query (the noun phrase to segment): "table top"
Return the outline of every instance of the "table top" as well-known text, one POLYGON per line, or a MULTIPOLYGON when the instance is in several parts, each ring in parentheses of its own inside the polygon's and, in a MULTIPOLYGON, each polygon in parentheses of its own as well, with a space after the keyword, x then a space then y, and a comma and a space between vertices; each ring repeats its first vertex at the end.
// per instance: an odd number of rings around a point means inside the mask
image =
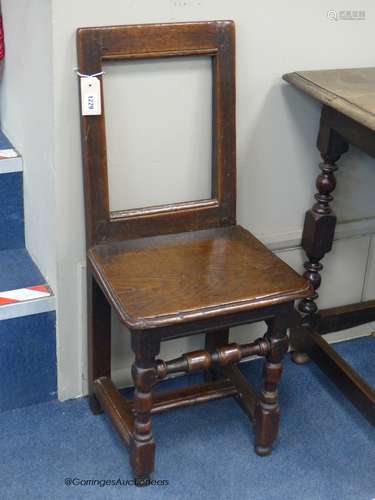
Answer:
POLYGON ((357 68, 353 69, 339 69, 308 71, 301 71, 290 73, 283 75, 283 79, 314 98, 346 115, 370 129, 375 131, 375 68, 357 68))

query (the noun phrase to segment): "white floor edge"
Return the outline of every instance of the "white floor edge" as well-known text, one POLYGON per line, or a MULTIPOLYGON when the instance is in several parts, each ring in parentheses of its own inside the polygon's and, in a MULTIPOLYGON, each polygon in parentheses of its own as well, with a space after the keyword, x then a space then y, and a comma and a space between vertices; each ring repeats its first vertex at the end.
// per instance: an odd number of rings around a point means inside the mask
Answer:
POLYGON ((22 159, 21 157, 15 157, 17 158, 0 159, 0 174, 4 174, 18 172, 22 172, 23 168, 23 164, 22 159))
POLYGON ((0 321, 5 320, 16 318, 24 316, 28 316, 52 311, 56 310, 56 303, 55 296, 51 296, 49 297, 27 301, 4 305, 0 306, 0 321))

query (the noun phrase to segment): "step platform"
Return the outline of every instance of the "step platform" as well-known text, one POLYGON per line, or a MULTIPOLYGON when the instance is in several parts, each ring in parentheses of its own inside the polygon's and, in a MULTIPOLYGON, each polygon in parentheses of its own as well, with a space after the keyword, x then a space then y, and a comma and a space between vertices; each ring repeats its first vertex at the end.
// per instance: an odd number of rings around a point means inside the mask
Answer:
POLYGON ((25 247, 24 228, 24 219, 22 158, 4 134, 0 131, 0 381, 0 412, 48 401, 57 397, 56 327, 55 300, 54 294, 25 247))
POLYGON ((0 129, 0 174, 13 173, 22 171, 22 159, 20 155, 8 139, 0 129))

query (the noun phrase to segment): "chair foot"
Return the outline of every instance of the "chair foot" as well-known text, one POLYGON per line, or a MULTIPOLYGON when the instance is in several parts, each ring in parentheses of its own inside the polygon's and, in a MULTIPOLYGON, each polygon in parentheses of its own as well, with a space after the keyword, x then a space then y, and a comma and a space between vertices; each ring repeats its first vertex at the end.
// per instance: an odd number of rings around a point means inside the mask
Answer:
POLYGON ((280 412, 277 400, 276 391, 269 394, 274 400, 273 403, 261 400, 260 401, 256 409, 255 416, 255 451, 258 456, 269 456, 272 452, 272 446, 278 435, 280 420, 280 412))
POLYGON ((310 360, 310 358, 307 354, 303 352, 293 351, 291 354, 292 361, 296 364, 301 365, 308 363, 310 360))
POLYGON ((272 446, 278 436, 280 421, 280 412, 278 398, 278 391, 277 387, 282 375, 282 360, 288 349, 288 338, 286 335, 286 325, 285 318, 280 317, 267 322, 268 326, 266 337, 270 343, 270 351, 265 360, 263 371, 263 388, 256 408, 254 421, 255 425, 255 450, 258 455, 263 456, 271 455, 272 450, 272 446))
POLYGON ((272 449, 271 447, 263 446, 255 446, 255 451, 257 455, 262 457, 271 455, 272 453, 272 449))
POLYGON ((150 485, 150 477, 149 475, 146 475, 142 476, 135 476, 134 478, 135 482, 135 486, 140 487, 145 487, 150 485))
POLYGON ((94 415, 98 415, 104 412, 99 402, 95 396, 96 395, 91 394, 89 397, 89 404, 91 411, 94 415))

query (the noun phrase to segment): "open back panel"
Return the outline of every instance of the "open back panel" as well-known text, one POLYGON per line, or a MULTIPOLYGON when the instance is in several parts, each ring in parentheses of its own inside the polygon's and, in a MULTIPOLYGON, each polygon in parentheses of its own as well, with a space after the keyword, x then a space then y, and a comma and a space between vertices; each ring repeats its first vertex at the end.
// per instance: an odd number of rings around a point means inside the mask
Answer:
POLYGON ((102 114, 98 116, 82 116, 82 141, 87 237, 87 247, 105 242, 217 227, 234 224, 236 220, 236 146, 235 123, 235 40, 234 23, 230 21, 210 21, 204 22, 116 26, 112 27, 80 28, 77 32, 77 40, 79 72, 90 75, 102 72, 103 61, 195 56, 208 56, 212 57, 213 84, 212 193, 209 199, 111 212, 109 208, 109 197, 104 103, 102 101, 102 114))

